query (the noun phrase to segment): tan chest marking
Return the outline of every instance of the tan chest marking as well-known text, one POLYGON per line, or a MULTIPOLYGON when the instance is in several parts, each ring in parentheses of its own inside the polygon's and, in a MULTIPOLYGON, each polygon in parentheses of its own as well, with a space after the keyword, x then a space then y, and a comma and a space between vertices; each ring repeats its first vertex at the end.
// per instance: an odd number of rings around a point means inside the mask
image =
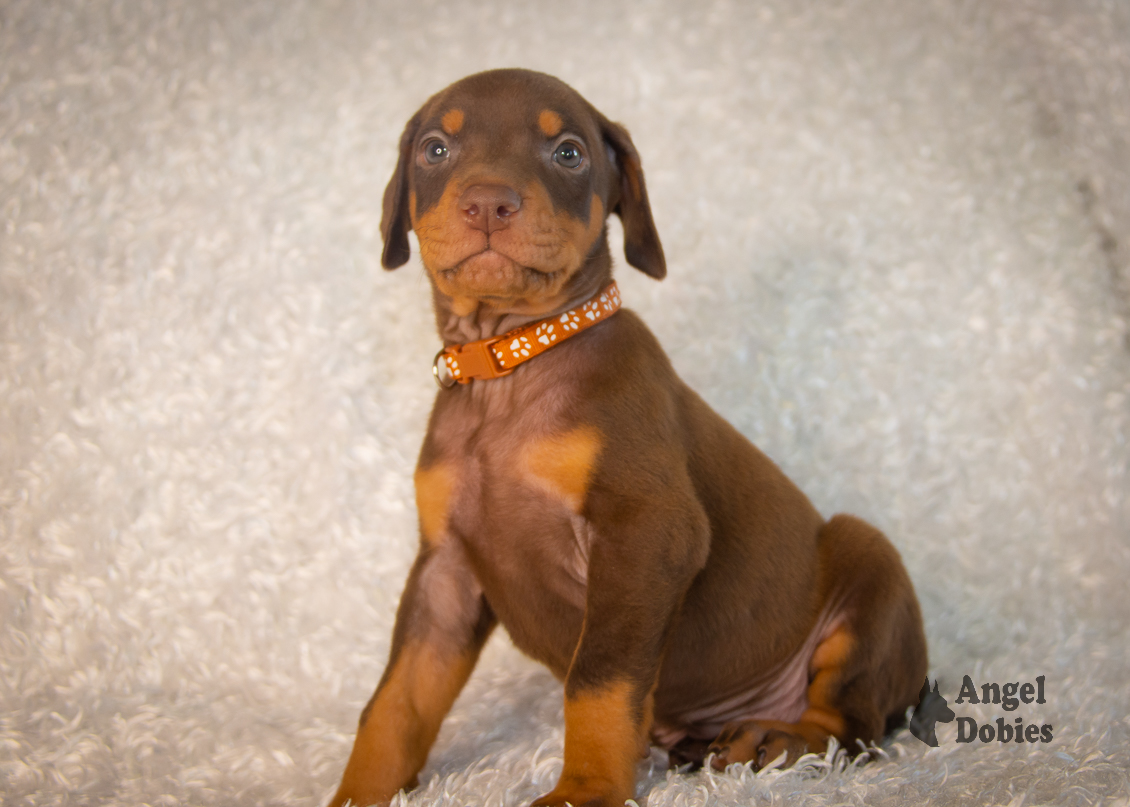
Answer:
POLYGON ((553 497, 563 500, 573 512, 580 513, 601 446, 601 438, 598 430, 591 426, 581 426, 564 433, 536 440, 526 445, 521 456, 520 465, 524 478, 553 497))
POLYGON ((418 469, 414 477, 417 507, 422 538, 428 543, 435 544, 439 542, 446 530, 455 480, 454 470, 447 463, 441 463, 431 467, 418 469))

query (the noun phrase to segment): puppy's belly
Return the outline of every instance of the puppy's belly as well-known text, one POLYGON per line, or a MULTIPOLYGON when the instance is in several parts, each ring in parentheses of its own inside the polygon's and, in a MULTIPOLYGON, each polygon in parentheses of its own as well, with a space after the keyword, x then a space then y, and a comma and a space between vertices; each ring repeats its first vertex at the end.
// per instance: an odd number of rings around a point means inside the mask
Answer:
MULTIPOLYGON (((676 710, 657 716, 651 732, 653 742, 665 748, 670 748, 684 738, 714 740, 726 723, 755 719, 796 722, 808 707, 809 663, 817 646, 843 624, 845 617, 843 607, 838 604, 824 609, 800 646, 783 661, 762 673, 751 669, 749 677, 727 690, 713 693, 696 693, 686 710, 676 710)), ((742 637, 734 637, 733 641, 742 641, 742 637)))

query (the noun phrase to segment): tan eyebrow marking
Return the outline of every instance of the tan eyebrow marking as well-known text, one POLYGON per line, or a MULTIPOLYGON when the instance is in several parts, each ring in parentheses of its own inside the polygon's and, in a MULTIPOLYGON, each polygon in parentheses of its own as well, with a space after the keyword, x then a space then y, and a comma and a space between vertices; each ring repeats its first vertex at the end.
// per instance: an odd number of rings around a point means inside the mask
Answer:
POLYGON ((464 114, 462 110, 458 109, 451 109, 442 116, 441 121, 441 125, 445 133, 452 136, 456 135, 461 129, 464 123, 464 114))
POLYGON ((559 114, 549 109, 546 109, 541 111, 538 117, 538 128, 548 137, 553 137, 560 133, 563 127, 563 120, 559 114))

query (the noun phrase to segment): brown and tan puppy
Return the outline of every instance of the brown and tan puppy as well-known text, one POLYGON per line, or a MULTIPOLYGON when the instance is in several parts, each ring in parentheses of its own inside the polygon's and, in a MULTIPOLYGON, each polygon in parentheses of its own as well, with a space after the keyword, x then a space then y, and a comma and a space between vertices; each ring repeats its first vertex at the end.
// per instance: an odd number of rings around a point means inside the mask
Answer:
MULTIPOLYGON (((898 553, 878 530, 848 515, 826 521, 775 465, 680 381, 653 335, 633 312, 622 309, 514 368, 486 357, 482 377, 438 392, 415 476, 421 543, 399 607, 387 669, 361 719, 354 747, 332 805, 386 803, 398 790, 413 786, 444 718, 496 624, 501 622, 517 646, 565 681, 565 765, 557 786, 535 805, 620 805, 634 794, 637 763, 652 742, 670 750, 674 760, 699 760, 713 750, 716 766, 747 760, 761 766, 785 754, 790 764, 806 751, 822 751, 831 735, 850 751, 880 738, 915 702, 928 665, 919 605, 898 553)), ((604 220, 612 212, 622 218, 627 263, 657 279, 667 272, 637 154, 627 133, 559 80, 526 70, 498 70, 467 77, 429 99, 407 124, 383 210, 384 267, 397 268, 409 258, 408 230, 415 230, 432 288, 439 332, 449 350, 541 320, 551 324, 608 288, 612 270, 604 220)))

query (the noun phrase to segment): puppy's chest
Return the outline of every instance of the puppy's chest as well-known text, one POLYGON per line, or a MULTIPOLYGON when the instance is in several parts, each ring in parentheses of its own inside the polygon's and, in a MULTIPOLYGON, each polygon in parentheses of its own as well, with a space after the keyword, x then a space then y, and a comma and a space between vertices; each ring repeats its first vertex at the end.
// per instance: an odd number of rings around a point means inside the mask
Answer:
POLYGON ((596 531, 583 515, 584 501, 594 475, 601 448, 601 437, 595 428, 582 425, 566 426, 543 422, 532 424, 516 416, 509 423, 493 420, 462 436, 450 429, 438 447, 438 458, 417 473, 417 494, 425 540, 430 532, 438 539, 461 543, 492 602, 516 597, 525 600, 514 607, 528 608, 543 599, 545 608, 559 607, 562 601, 583 610, 590 550, 596 531))

